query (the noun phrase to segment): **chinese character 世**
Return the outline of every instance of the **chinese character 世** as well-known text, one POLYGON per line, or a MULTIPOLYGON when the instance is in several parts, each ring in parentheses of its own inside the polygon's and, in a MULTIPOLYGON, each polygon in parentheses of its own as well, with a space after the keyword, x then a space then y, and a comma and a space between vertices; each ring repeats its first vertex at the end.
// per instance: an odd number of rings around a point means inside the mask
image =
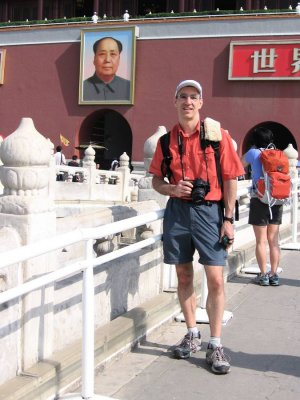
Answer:
POLYGON ((266 72, 275 72, 275 60, 278 56, 275 53, 275 49, 273 48, 269 49, 269 55, 267 52, 268 49, 264 48, 260 50, 262 51, 254 51, 254 54, 250 57, 254 59, 253 66, 253 73, 266 72))

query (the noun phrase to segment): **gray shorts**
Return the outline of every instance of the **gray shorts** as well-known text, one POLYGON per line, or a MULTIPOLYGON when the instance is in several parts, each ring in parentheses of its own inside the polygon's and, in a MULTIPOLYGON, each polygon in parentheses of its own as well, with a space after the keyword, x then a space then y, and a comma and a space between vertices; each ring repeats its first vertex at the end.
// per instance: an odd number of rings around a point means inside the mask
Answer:
POLYGON ((272 219, 270 218, 269 205, 262 203, 259 199, 254 197, 250 199, 250 203, 249 218, 248 223, 252 225, 261 226, 265 226, 269 224, 279 225, 282 223, 283 205, 276 205, 272 206, 272 219))
POLYGON ((222 223, 222 211, 220 203, 213 203, 210 205, 198 205, 175 198, 169 198, 164 216, 163 229, 163 238, 164 262, 168 264, 182 264, 192 262, 195 249, 199 252, 199 262, 204 265, 219 266, 226 266, 227 252, 219 243, 220 237, 220 231, 222 223))

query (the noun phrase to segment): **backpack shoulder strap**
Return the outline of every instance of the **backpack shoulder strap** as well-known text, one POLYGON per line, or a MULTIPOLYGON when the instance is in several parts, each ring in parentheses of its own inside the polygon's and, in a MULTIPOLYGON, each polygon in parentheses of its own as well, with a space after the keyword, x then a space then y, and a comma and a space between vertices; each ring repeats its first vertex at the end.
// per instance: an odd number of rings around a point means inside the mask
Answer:
POLYGON ((211 145, 214 151, 216 167, 217 175, 219 184, 221 188, 222 191, 223 189, 223 185, 221 172, 220 157, 220 141, 214 140, 210 140, 206 139, 205 125, 204 121, 201 122, 200 133, 200 146, 204 151, 207 146, 211 145))
POLYGON ((212 147, 214 151, 215 160, 218 179, 219 184, 223 192, 223 184, 221 171, 220 158, 220 142, 211 141, 210 144, 212 147))
MULTIPOLYGON (((213 148, 214 152, 216 166, 216 170, 219 184, 221 188, 221 189, 223 193, 223 183, 221 171, 220 156, 220 140, 207 140, 205 139, 205 135, 204 128, 205 130, 205 125, 203 122, 202 129, 201 129, 204 133, 204 135, 200 133, 200 145, 203 149, 204 148, 209 145, 213 148)), ((238 221, 239 219, 239 204, 237 199, 235 202, 235 220, 238 221)), ((223 206, 224 208, 224 203, 223 206)))
POLYGON ((169 143, 170 145, 170 131, 166 133, 159 138, 163 155, 164 157, 165 158, 170 156, 169 143))
POLYGON ((169 145, 170 147, 170 131, 160 137, 160 143, 163 155, 163 159, 161 165, 161 171, 163 175, 163 176, 168 178, 169 181, 172 176, 172 172, 170 166, 172 159, 170 152, 169 145))
MULTIPOLYGON (((161 164, 161 168, 162 174, 170 180, 172 176, 172 172, 170 166, 172 159, 169 148, 170 144, 170 131, 160 137, 160 143, 163 155, 163 159, 161 164)), ((204 124, 201 124, 200 134, 199 141, 200 139, 200 147, 204 148, 211 144, 214 151, 218 181, 221 188, 223 191, 223 185, 222 180, 220 160, 220 141, 213 141, 204 139, 205 135, 203 135, 204 128, 204 124), (202 130, 202 136, 201 134, 202 130)))

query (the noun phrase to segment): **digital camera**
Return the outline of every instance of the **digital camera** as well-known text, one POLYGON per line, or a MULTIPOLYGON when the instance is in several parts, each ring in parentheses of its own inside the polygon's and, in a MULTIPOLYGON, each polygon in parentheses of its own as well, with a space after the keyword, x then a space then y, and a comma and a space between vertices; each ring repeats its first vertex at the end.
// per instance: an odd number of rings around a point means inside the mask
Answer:
POLYGON ((227 235, 223 235, 225 236, 222 236, 221 240, 221 244, 224 249, 226 250, 229 245, 229 240, 230 240, 227 235))
POLYGON ((196 178, 192 183, 193 183, 193 188, 191 194, 191 196, 193 203, 197 204, 202 203, 206 195, 210 190, 210 187, 209 182, 205 181, 200 178, 196 178))

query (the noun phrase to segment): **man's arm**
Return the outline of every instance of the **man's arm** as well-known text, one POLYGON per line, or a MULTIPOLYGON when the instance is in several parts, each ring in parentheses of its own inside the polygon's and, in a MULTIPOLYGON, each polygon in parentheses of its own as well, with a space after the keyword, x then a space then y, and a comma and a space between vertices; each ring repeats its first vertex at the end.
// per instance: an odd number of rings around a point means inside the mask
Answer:
POLYGON ((237 195, 237 181, 236 179, 232 179, 230 180, 225 180, 223 183, 223 194, 224 200, 225 216, 227 217, 231 217, 234 215, 235 203, 237 195))
POLYGON ((187 197, 191 195, 191 192, 193 187, 192 183, 188 181, 181 180, 176 184, 178 185, 171 184, 167 182, 162 178, 155 175, 153 177, 152 184, 153 188, 159 193, 163 195, 181 198, 182 197, 187 197))
MULTIPOLYGON (((235 204, 236 199, 237 195, 237 181, 236 179, 232 179, 230 180, 225 180, 223 183, 223 196, 224 200, 225 216, 230 218, 234 216, 235 204)), ((221 231, 221 237, 225 235, 230 239, 234 239, 234 225, 229 221, 225 220, 222 226, 221 231)), ((233 240, 229 245, 228 247, 229 247, 233 244, 233 240)))

